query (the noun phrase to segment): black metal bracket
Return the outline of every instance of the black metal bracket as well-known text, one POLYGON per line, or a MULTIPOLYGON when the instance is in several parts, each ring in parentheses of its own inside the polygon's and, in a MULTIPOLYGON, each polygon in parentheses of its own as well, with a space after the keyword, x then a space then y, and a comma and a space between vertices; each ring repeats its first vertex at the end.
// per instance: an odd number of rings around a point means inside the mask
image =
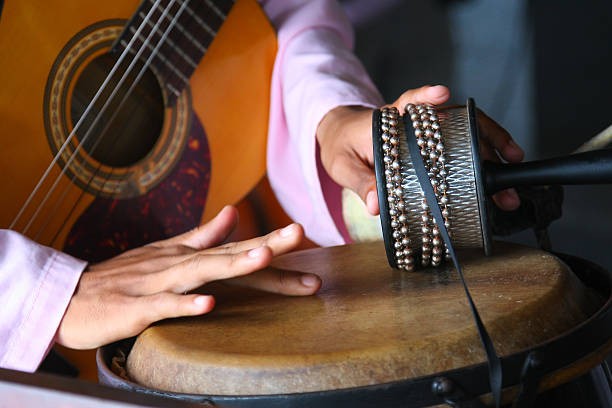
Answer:
POLYGON ((542 378, 542 374, 539 369, 543 364, 537 351, 532 351, 527 355, 521 373, 521 381, 518 393, 513 404, 513 408, 531 408, 535 402, 537 396, 540 383, 542 378))

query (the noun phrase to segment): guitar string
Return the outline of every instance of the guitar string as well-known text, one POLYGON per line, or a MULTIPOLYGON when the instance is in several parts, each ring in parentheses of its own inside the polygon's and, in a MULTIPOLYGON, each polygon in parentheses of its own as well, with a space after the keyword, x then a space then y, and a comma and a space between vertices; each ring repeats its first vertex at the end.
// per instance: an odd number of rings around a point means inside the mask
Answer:
MULTIPOLYGON (((130 41, 111 70, 109 74, 104 81, 85 110, 83 114, 70 133, 53 159, 33 190, 28 197, 18 213, 8 228, 13 229, 36 194, 66 148, 69 144, 86 117, 109 82, 111 78, 119 67, 123 60, 129 53, 130 49, 137 37, 135 35, 130 41)), ((147 21, 153 13, 154 8, 151 8, 146 17, 147 21)), ((139 33, 146 25, 144 21, 139 27, 137 32, 139 33)), ((156 0, 156 4, 158 4, 163 0, 156 0)))
MULTIPOLYGON (((85 190, 89 187, 101 168, 104 160, 98 162, 97 168, 89 178, 85 187, 85 189, 81 189, 79 196, 75 201, 49 243, 46 245, 53 246, 81 201, 85 195, 85 190)), ((43 226, 33 240, 37 241, 41 234, 53 218, 59 208, 70 188, 75 182, 76 178, 76 174, 74 174, 69 184, 65 187, 62 195, 58 200, 54 208, 49 214, 43 226)), ((118 113, 120 112, 129 95, 130 90, 124 96, 112 116, 107 122, 105 127, 99 135, 105 134, 118 113)), ((125 168, 124 175, 117 179, 119 182, 109 194, 108 192, 109 197, 114 197, 120 187, 120 183, 127 179, 133 166, 125 168)), ((96 199, 105 188, 107 183, 114 174, 115 168, 111 167, 111 171, 102 178, 103 182, 99 189, 93 195, 96 199)), ((109 149, 109 152, 106 157, 110 154, 119 138, 120 132, 116 132, 109 149)), ((91 155, 95 151, 102 137, 99 137, 92 148, 91 155)), ((180 29, 180 24, 177 19, 176 26, 180 29)), ((153 25, 149 21, 148 25, 153 25)), ((159 30, 155 32, 159 35, 159 30)))
MULTIPOLYGON (((72 162, 77 156, 83 145, 90 135, 92 130, 98 122, 110 104, 110 103, 138 60, 140 59, 140 56, 153 36, 155 30, 151 30, 151 32, 143 45, 136 55, 100 110, 94 121, 86 133, 85 137, 79 143, 62 170, 54 182, 23 231, 24 235, 28 231, 33 222, 38 215, 67 170, 72 162)), ((164 42, 167 36, 174 26, 178 18, 184 10, 189 0, 187 0, 180 7, 177 13, 170 24, 165 31, 164 34, 141 69, 137 77, 132 83, 127 93, 129 95, 144 73, 157 53, 159 49, 164 42)), ((170 4, 164 11, 163 15, 157 23, 157 26, 170 9, 176 0, 171 0, 170 4)))
MULTIPOLYGON (((57 201, 53 209, 49 212, 45 221, 34 238, 36 242, 54 217, 65 198, 71 187, 76 181, 77 176, 74 173, 71 180, 65 187, 60 197, 57 201)), ((48 246, 52 246, 57 239, 84 196, 85 191, 82 189, 78 197, 75 201, 64 219, 55 233, 48 246)), ((111 117, 107 122, 106 126, 99 134, 104 135, 117 115, 121 110, 129 95, 125 94, 122 100, 111 117)), ((100 188, 92 195, 97 198, 105 188, 106 184, 114 174, 115 170, 112 166, 111 171, 106 173, 106 175, 102 178, 103 182, 100 188)), ((95 170, 89 178, 85 186, 85 189, 89 188, 91 184, 100 171, 104 160, 98 162, 98 164, 95 170)), ((125 181, 129 174, 131 167, 126 168, 123 176, 118 179, 119 182, 113 191, 109 193, 110 198, 114 196, 121 182, 125 181)), ((93 145, 89 154, 92 155, 96 150, 103 136, 100 136, 93 145)), ((117 132, 111 143, 109 153, 117 143, 120 132, 117 132)), ((147 24, 152 26, 152 32, 154 28, 154 24, 147 20, 147 24)), ((177 21, 175 26, 182 30, 179 22, 177 21)), ((154 32, 161 36, 159 29, 154 32)), ((185 9, 190 10, 189 5, 185 9)), ((143 23, 145 17, 143 15, 143 23)))
MULTIPOLYGON (((100 110, 84 136, 77 145, 74 151, 69 158, 59 175, 46 194, 23 231, 24 235, 28 230, 46 203, 57 186, 62 177, 69 168, 72 161, 76 158, 84 143, 89 139, 91 132, 94 128, 123 84, 127 77, 131 72, 133 68, 138 61, 142 53, 146 48, 147 44, 153 36, 153 30, 149 35, 141 48, 137 53, 115 87, 114 88, 100 110)), ((171 8, 175 0, 172 0, 171 3, 165 11, 166 12, 171 8)), ((81 118, 82 119, 86 116, 86 112, 81 118)), ((159 20, 157 24, 159 26, 159 20)))
MULTIPOLYGON (((86 188, 88 188, 102 166, 103 161, 100 161, 94 173, 89 179, 85 189, 80 189, 79 197, 75 201, 51 240, 51 241, 46 245, 52 247, 66 226, 70 218, 85 195, 86 188)), ((130 166, 125 169, 124 175, 118 178, 119 182, 108 195, 113 198, 119 189, 120 183, 126 180, 129 175, 130 169, 134 166, 130 166)), ((116 170, 113 166, 110 172, 105 176, 103 178, 103 182, 100 188, 93 196, 97 199, 116 170)), ((114 119, 114 117, 120 110, 122 105, 127 99, 127 95, 126 95, 116 110, 104 129, 101 134, 105 133, 114 119)), ((107 159, 110 153, 113 149, 119 139, 121 132, 116 132, 106 156, 107 159)), ((74 174, 71 183, 64 189, 67 193, 77 177, 74 174)), ((48 217, 47 223, 52 219, 52 215, 48 217)), ((122 129, 126 129, 127 123, 125 123, 122 129)), ((59 200, 56 208, 62 203, 59 200)))
MULTIPOLYGON (((183 6, 173 20, 171 18, 171 26, 167 28, 166 32, 158 45, 154 51, 155 55, 151 55, 149 62, 150 63, 157 54, 156 52, 164 41, 168 41, 167 35, 172 31, 174 25, 178 25, 178 16, 185 10, 193 13, 187 3, 189 0, 184 4, 179 0, 179 4, 183 6)), ((68 190, 76 180, 76 175, 74 175, 70 182, 65 188, 54 208, 50 213, 42 227, 35 238, 36 240, 47 226, 66 196, 68 190)), ((81 193, 73 205, 67 216, 62 223, 59 230, 57 231, 52 240, 50 246, 54 243, 65 226, 68 220, 76 208, 76 207, 84 195, 82 191, 81 193)), ((142 76, 145 70, 146 72, 146 67, 143 67, 141 73, 121 102, 113 115, 111 122, 124 104, 135 85, 142 76)), ((88 187, 101 168, 101 162, 94 173, 89 179, 86 186, 88 187)), ((114 169, 105 176, 102 188, 104 187, 114 172, 114 169)), ((119 179, 120 182, 125 180, 129 174, 129 168, 127 168, 123 177, 119 179)), ((99 140, 98 139, 92 148, 92 154, 98 144, 99 140)), ((153 29, 157 35, 161 30, 154 26, 153 29)), ((170 18, 163 14, 159 19, 170 18)), ((102 132, 102 135, 108 129, 108 125, 102 132)), ((116 191, 113 191, 109 194, 113 197, 116 191)), ((93 197, 98 197, 100 192, 97 192, 93 197)), ((153 23, 145 21, 143 21, 150 25, 153 23)), ((117 139, 115 138, 112 144, 116 143, 117 139)), ((65 173, 61 172, 60 177, 65 173)), ((170 3, 169 9, 172 5, 170 3)), ((150 48, 152 46, 146 45, 150 48)), ((95 126, 95 121, 93 126, 95 126)))
MULTIPOLYGON (((52 247, 56 240, 75 210, 77 206, 81 201, 86 191, 98 174, 105 160, 108 160, 109 156, 113 150, 122 132, 114 132, 113 140, 110 143, 109 148, 104 159, 99 161, 95 170, 89 178, 84 188, 81 188, 79 196, 75 201, 50 242, 45 245, 52 247)), ((60 205, 64 202, 66 196, 73 184, 75 184, 77 176, 75 172, 70 181, 65 187, 60 198, 57 201, 53 209, 48 214, 44 223, 39 230, 33 240, 38 242, 40 236, 46 229, 58 210, 60 205)), ((100 142, 104 139, 103 135, 107 132, 116 115, 114 114, 108 121, 104 129, 100 132, 100 136, 96 141, 92 147, 91 154, 95 152, 100 142)), ((97 198, 106 186, 106 184, 114 174, 115 168, 111 166, 111 171, 103 177, 103 182, 99 189, 95 192, 94 197, 97 198)), ((119 179, 120 182, 124 181, 127 177, 129 173, 129 168, 125 170, 125 175, 119 179)), ((127 123, 120 129, 125 130, 127 123)), ((121 103, 120 106, 115 113, 120 111, 121 103)))
MULTIPOLYGON (((81 189, 79 196, 75 201, 67 216, 64 219, 62 223, 59 227, 52 239, 48 244, 48 246, 52 247, 56 241, 67 224, 67 223, 74 212, 76 210, 77 206, 85 195, 85 190, 81 189)), ((103 189, 115 170, 113 169, 110 174, 105 177, 101 187, 103 189)), ((119 187, 119 183, 113 189, 109 194, 112 198, 117 192, 119 187)), ((129 169, 132 167, 128 167, 124 176, 119 179, 120 181, 124 181, 129 173, 129 169)), ((112 143, 113 147, 118 140, 120 136, 116 135, 112 143)), ((94 196, 96 199, 100 194, 101 190, 98 190, 94 196)), ((101 166, 101 163, 98 167, 98 170, 101 166)), ((93 181, 93 175, 91 179, 93 181)))
MULTIPOLYGON (((73 205, 68 214, 64 219, 48 246, 53 246, 72 215, 76 209, 77 205, 81 201, 85 194, 85 190, 81 189, 79 196, 73 205)), ((108 181, 112 176, 115 170, 113 167, 109 173, 103 177, 103 182, 101 187, 94 195, 95 199, 98 197, 108 181)), ((111 123, 114 119, 115 115, 120 111, 129 94, 126 94, 106 126, 102 133, 106 132, 111 123)), ((217 9, 210 1, 206 1, 209 10, 212 9, 220 17, 224 20, 228 17, 217 9)), ((88 188, 103 164, 100 162, 95 172, 88 181, 87 186, 88 188)), ((125 169, 125 174, 118 180, 123 182, 129 175, 130 169, 134 166, 130 166, 125 169)), ((110 197, 114 197, 120 187, 120 183, 117 183, 113 190, 109 194, 110 197)), ((177 20, 176 23, 176 27, 185 35, 187 34, 177 20)), ((111 150, 118 140, 118 132, 111 143, 111 150)), ((197 10, 197 8, 192 10, 188 5, 185 9, 193 15, 193 10, 197 10)), ((74 175, 69 186, 67 186, 66 191, 73 183, 77 175, 74 175)), ((182 0, 178 0, 180 4, 182 4, 182 0)), ((235 1, 231 0, 232 6, 235 1)), ((153 23, 147 22, 150 26, 153 23)), ((92 149, 95 150, 95 145, 92 149)), ((96 141, 97 146, 98 141, 96 141)))
MULTIPOLYGON (((70 188, 76 182, 76 174, 74 174, 70 182, 65 188, 61 196, 58 200, 52 211, 48 214, 47 218, 34 239, 36 242, 47 227, 59 208, 60 204, 63 202, 70 188)), ((57 239, 84 196, 85 190, 81 189, 79 196, 74 202, 67 215, 62 222, 51 240, 47 245, 52 246, 57 239)), ((107 125, 99 135, 104 135, 117 115, 121 110, 130 93, 126 93, 110 119, 107 121, 107 125)), ((102 179, 103 181, 101 187, 94 193, 94 198, 97 198, 105 188, 107 183, 114 174, 116 169, 112 168, 102 179)), ((98 174, 104 161, 100 161, 95 170, 88 180, 85 189, 89 188, 92 182, 98 174)), ((120 183, 129 177, 131 166, 124 170, 124 175, 118 179, 120 183)), ((109 152, 112 151, 118 140, 120 132, 117 132, 111 143, 109 152)), ((100 136, 91 149, 90 155, 94 153, 103 136, 100 136)), ((120 185, 118 182, 113 191, 109 193, 110 198, 115 195, 120 185)), ((177 21, 175 25, 180 28, 180 23, 177 21)), ((188 5, 185 10, 191 10, 188 5)), ((147 22, 148 26, 154 23, 147 22)), ((155 31, 159 35, 160 30, 155 31)), ((227 17, 223 13, 222 17, 227 17)), ((207 3, 210 10, 210 4, 207 3)), ((182 4, 180 0, 179 3, 182 4)))
MULTIPOLYGON (((85 190, 89 188, 102 166, 104 160, 100 160, 95 170, 89 178, 83 190, 82 188, 79 196, 73 204, 67 215, 54 235, 48 246, 52 246, 74 212, 77 206, 83 198, 85 190)), ((76 182, 77 175, 74 173, 70 181, 64 188, 53 209, 49 212, 45 221, 33 239, 37 241, 55 215, 60 206, 63 202, 72 185, 76 182)), ((107 131, 129 96, 131 88, 124 96, 101 132, 91 149, 89 153, 91 156, 95 152, 104 135, 107 131)), ((98 197, 108 181, 113 175, 115 170, 111 166, 111 171, 104 177, 104 181, 99 190, 95 193, 94 198, 98 197)), ((120 132, 116 132, 115 136, 109 148, 109 155, 118 140, 120 132)), ((125 176, 118 181, 124 181, 129 173, 129 166, 125 171, 125 176)), ((142 24, 153 24, 146 21, 144 17, 142 24)), ((92 125, 89 130, 90 131, 95 127, 92 125)), ((155 32, 153 26, 151 33, 155 32)), ((159 22, 163 20, 160 16, 159 22)), ((133 37, 136 38, 136 32, 133 37)), ((114 195, 115 191, 110 194, 114 195)))
MULTIPOLYGON (((86 190, 91 184, 101 168, 104 160, 99 162, 95 172, 90 177, 85 188, 80 189, 79 197, 75 201, 50 242, 46 246, 53 246, 68 222, 70 218, 85 195, 86 190)), ((63 195, 58 201, 53 211, 47 218, 44 229, 51 220, 56 212, 64 197, 76 180, 76 173, 72 178, 70 183, 65 187, 63 195)), ((100 134, 104 134, 108 129, 118 113, 120 112, 123 105, 127 100, 130 94, 126 93, 115 111, 100 134)), ((119 183, 114 187, 112 191, 108 193, 109 197, 114 197, 119 190, 120 184, 128 178, 132 166, 125 168, 124 175, 118 178, 119 183)), ((96 199, 105 188, 107 183, 114 174, 115 168, 111 166, 111 171, 106 174, 103 178, 103 182, 100 188, 93 195, 96 199)), ((119 139, 121 132, 116 132, 112 141, 106 157, 107 158, 119 139)), ((99 138, 92 148, 92 152, 95 150, 101 138, 99 138)), ((34 240, 37 241, 38 237, 43 230, 42 229, 34 240)), ((122 127, 125 129, 127 123, 122 127)))

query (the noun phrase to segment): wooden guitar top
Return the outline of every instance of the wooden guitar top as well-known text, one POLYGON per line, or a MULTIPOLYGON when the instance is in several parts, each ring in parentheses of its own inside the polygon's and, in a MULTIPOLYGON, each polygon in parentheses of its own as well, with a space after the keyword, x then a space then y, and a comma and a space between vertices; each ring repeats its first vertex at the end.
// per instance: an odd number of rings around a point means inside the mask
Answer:
MULTIPOLYGON (((287 297, 219 284, 207 286, 202 291, 216 295, 217 307, 209 314, 201 317, 167 320, 151 327, 139 336, 129 356, 127 367, 131 379, 145 386, 171 391, 215 395, 244 395, 306 392, 364 386, 423 376, 486 361, 457 272, 449 265, 410 273, 389 269, 382 242, 307 250, 286 255, 275 261, 275 267, 316 273, 323 278, 323 286, 315 296, 287 297)), ((499 354, 506 355, 528 348, 564 333, 581 322, 594 311, 589 292, 560 259, 542 251, 516 245, 497 243, 493 257, 484 258, 475 252, 461 250, 458 254, 471 293, 499 354)))

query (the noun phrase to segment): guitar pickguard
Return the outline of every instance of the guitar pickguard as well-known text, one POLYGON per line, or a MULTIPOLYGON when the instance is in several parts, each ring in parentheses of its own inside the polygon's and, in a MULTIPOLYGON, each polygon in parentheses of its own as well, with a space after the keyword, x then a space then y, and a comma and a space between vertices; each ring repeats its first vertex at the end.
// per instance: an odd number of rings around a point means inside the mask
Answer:
POLYGON ((129 249, 185 232, 199 225, 200 218, 206 201, 210 178, 210 154, 205 130, 194 114, 189 139, 179 162, 162 182, 142 196, 126 199, 96 198, 84 212, 74 225, 67 238, 64 251, 76 257, 92 262, 102 261, 129 249))

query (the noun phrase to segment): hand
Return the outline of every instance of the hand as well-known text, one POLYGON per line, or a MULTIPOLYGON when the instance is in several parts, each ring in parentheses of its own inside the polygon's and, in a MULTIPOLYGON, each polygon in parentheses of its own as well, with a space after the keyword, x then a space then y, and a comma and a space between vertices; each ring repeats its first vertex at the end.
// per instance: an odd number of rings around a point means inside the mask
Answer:
POLYGON ((157 242, 129 251, 109 260, 90 266, 83 274, 58 329, 56 342, 69 348, 82 349, 95 348, 108 343, 136 335, 152 323, 166 318, 201 315, 211 311, 214 306, 213 296, 185 293, 210 282, 227 278, 230 282, 288 295, 311 295, 319 289, 322 280, 316 275, 272 269, 255 272, 267 266, 274 256, 285 253, 295 248, 305 236, 300 224, 293 224, 264 236, 245 241, 217 246, 226 238, 236 225, 238 216, 236 208, 227 206, 209 223, 194 230, 167 240, 157 242))
MULTIPOLYGON (((350 189, 359 195, 366 205, 369 214, 375 215, 379 214, 379 208, 374 169, 374 164, 372 144, 372 109, 358 106, 342 106, 334 109, 326 114, 319 125, 316 136, 320 147, 320 153, 322 164, 332 179, 340 185, 350 189)), ((451 94, 445 86, 425 87, 404 92, 392 105, 402 112, 406 104, 419 102, 437 105, 446 102, 451 94)))
MULTIPOLYGON (((479 109, 478 114, 481 154, 483 160, 501 162, 498 152, 503 159, 509 162, 519 162, 523 160, 524 156, 524 152, 513 140, 510 134, 496 122, 479 109)), ((493 195, 493 199, 497 206, 503 210, 509 211, 517 209, 520 205, 520 200, 518 195, 514 189, 506 189, 493 195)))
MULTIPOLYGON (((364 202, 370 214, 375 215, 379 214, 379 208, 374 170, 371 129, 372 109, 358 106, 344 106, 333 109, 324 116, 317 130, 317 140, 319 144, 322 164, 332 179, 339 184, 356 192, 364 202)), ((523 152, 512 140, 509 133, 481 112, 480 121, 483 159, 500 161, 495 150, 499 151, 504 159, 515 162, 522 160, 523 152)), ((392 105, 402 112, 407 103, 426 103, 436 105, 446 102, 451 94, 445 86, 424 86, 424 87, 404 92, 392 105)), ((493 196, 500 209, 511 210, 517 208, 520 203, 514 190, 505 190, 493 196)))

